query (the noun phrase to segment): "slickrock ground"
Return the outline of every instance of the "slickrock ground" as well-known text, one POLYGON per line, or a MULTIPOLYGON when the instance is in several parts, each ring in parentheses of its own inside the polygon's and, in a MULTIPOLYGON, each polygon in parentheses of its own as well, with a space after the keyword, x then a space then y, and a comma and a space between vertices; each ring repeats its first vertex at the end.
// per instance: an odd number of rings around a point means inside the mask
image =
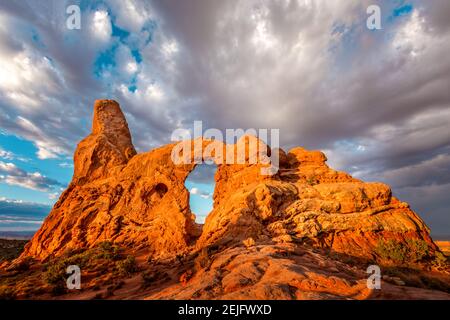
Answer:
MULTIPOLYGON (((71 293, 61 297, 74 298, 195 298, 255 299, 414 298, 449 298, 449 294, 435 290, 449 291, 448 261, 429 236, 429 229, 407 204, 395 198, 389 186, 381 183, 367 183, 329 168, 322 152, 295 148, 286 153, 282 150, 272 150, 254 137, 245 136, 235 145, 225 145, 220 141, 202 140, 186 142, 193 152, 197 144, 210 151, 203 159, 216 161, 218 169, 215 176, 214 207, 203 226, 195 223, 195 217, 189 207, 189 193, 183 183, 195 166, 194 161, 189 164, 174 164, 171 158, 175 143, 144 153, 136 154, 126 120, 118 104, 111 100, 100 100, 95 102, 92 133, 78 144, 74 157, 74 176, 40 229, 26 247, 19 259, 4 265, 5 284, 24 278, 22 269, 32 281, 42 267, 52 280, 41 284, 42 292, 65 293, 59 282, 61 269, 68 263, 81 262, 88 287, 77 295, 71 293), (251 164, 249 146, 254 143, 280 157, 280 170, 273 176, 262 175, 260 170, 268 167, 262 163, 251 164), (385 277, 381 291, 367 290, 365 269, 370 262, 382 265, 385 277), (221 164, 219 150, 238 155, 240 141, 246 146, 244 164, 221 164), (109 285, 107 292, 101 292, 104 285, 109 285)), ((16 290, 15 295, 19 297, 21 292, 36 298, 36 291, 16 290)), ((194 160, 195 152, 189 158, 194 160)))
POLYGON ((268 244, 254 245, 247 247, 243 245, 229 247, 223 250, 213 248, 181 257, 148 261, 145 250, 126 253, 109 243, 102 243, 99 247, 61 257, 44 265, 37 264, 23 265, 13 270, 1 272, 2 278, 0 282, 0 298, 30 299, 441 299, 450 300, 450 277, 445 273, 420 269, 416 267, 382 267, 381 290, 372 290, 367 287, 367 277, 366 268, 371 262, 321 249, 313 248, 307 245, 300 246, 293 244, 268 244), (65 266, 78 263, 83 269, 81 290, 67 290, 64 286, 65 266))

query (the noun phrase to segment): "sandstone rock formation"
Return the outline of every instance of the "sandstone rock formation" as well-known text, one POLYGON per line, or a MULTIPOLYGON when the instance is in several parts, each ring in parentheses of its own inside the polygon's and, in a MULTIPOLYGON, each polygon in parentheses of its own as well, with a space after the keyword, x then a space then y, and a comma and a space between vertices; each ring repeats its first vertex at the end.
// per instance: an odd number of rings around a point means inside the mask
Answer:
MULTIPOLYGON (((326 156, 321 152, 295 148, 286 153, 282 150, 270 150, 280 154, 280 170, 273 176, 261 176, 262 163, 250 164, 247 156, 244 164, 219 164, 215 177, 214 207, 203 226, 197 225, 189 206, 189 193, 183 183, 196 164, 174 164, 171 159, 171 153, 176 144, 170 144, 145 153, 136 154, 124 115, 115 101, 103 100, 95 103, 92 133, 79 144, 74 155, 75 166, 73 179, 56 204, 40 229, 26 247, 22 257, 33 257, 42 261, 72 248, 92 247, 102 241, 109 240, 126 247, 145 249, 154 260, 201 250, 206 247, 226 248, 234 244, 265 244, 288 243, 298 247, 304 243, 331 249, 335 252, 373 259, 383 259, 377 248, 380 242, 391 240, 408 247, 411 239, 425 243, 429 256, 438 249, 431 239, 426 225, 406 204, 393 197, 390 187, 381 183, 365 183, 345 173, 333 170, 326 165, 326 156)), ((205 148, 214 144, 219 148, 227 148, 221 142, 201 139, 200 144, 205 148)), ((248 144, 255 137, 243 137, 248 144)), ((194 149, 194 140, 188 144, 194 149)), ((231 146, 235 153, 237 147, 231 146)))

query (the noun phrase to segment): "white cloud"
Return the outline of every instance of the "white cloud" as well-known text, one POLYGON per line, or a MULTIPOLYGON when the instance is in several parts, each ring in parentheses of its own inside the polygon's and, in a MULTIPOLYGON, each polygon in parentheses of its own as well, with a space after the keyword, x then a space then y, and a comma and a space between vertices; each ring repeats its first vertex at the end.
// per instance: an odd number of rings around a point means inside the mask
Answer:
POLYGON ((11 203, 20 204, 25 202, 22 200, 15 199, 11 199, 4 197, 0 197, 0 201, 2 202, 11 203))
POLYGON ((25 173, 14 164, 12 163, 7 163, 0 161, 0 172, 7 173, 5 174, 20 175, 24 175, 25 173))
POLYGON ((65 162, 61 162, 63 163, 59 163, 58 166, 62 168, 72 168, 74 167, 73 163, 65 162))
POLYGON ((176 40, 172 39, 173 40, 168 40, 163 43, 161 47, 161 50, 167 59, 171 57, 178 52, 179 52, 179 46, 176 40))
POLYGON ((101 11, 96 11, 93 15, 92 19, 92 23, 90 24, 92 33, 94 34, 96 38, 104 42, 106 42, 110 39, 112 31, 111 21, 110 20, 108 12, 104 10, 99 10, 101 11))
POLYGON ((151 99, 155 100, 159 100, 163 98, 164 96, 164 94, 162 90, 158 85, 152 84, 148 86, 146 90, 146 95, 151 99))
POLYGON ((7 159, 5 160, 10 160, 14 159, 15 155, 12 152, 4 150, 0 148, 0 158, 7 159))
POLYGON ((149 21, 152 16, 150 10, 148 2, 144 1, 120 0, 113 0, 109 2, 112 7, 117 15, 116 24, 120 27, 126 30, 134 32, 139 32, 143 27, 145 23, 149 21))
POLYGON ((129 47, 125 45, 120 45, 117 50, 116 55, 116 61, 118 68, 117 72, 116 81, 120 81, 121 78, 124 81, 129 81, 139 70, 139 65, 136 60, 133 56, 129 47))
POLYGON ((60 185, 57 181, 48 178, 38 172, 29 173, 18 167, 12 163, 7 163, 0 161, 0 181, 10 185, 14 185, 19 186, 30 189, 41 191, 47 191, 52 187, 60 185))
POLYGON ((58 154, 63 154, 65 151, 60 145, 57 139, 53 138, 48 135, 33 123, 29 120, 21 116, 19 116, 16 121, 17 125, 22 129, 22 136, 27 139, 34 142, 38 149, 37 154, 38 159, 47 159, 58 158, 58 154))
POLYGON ((40 90, 41 91, 45 88, 54 94, 57 91, 59 86, 57 82, 58 75, 55 72, 48 59, 36 55, 28 49, 12 55, 2 55, 0 51, 0 57, 3 61, 0 67, 0 88, 3 92, 4 98, 8 99, 17 106, 17 108, 27 113, 31 113, 35 110, 40 107, 42 102, 38 99, 40 90))
POLYGON ((48 196, 48 197, 50 200, 54 200, 58 199, 58 198, 60 194, 58 193, 50 193, 48 196))
POLYGON ((138 71, 138 66, 136 62, 128 62, 126 66, 127 71, 132 74, 133 74, 138 71))
POLYGON ((202 191, 195 187, 193 187, 192 189, 191 187, 190 193, 194 195, 197 195, 205 199, 211 198, 212 196, 212 194, 204 191, 202 191))
POLYGON ((425 19, 420 15, 417 9, 412 12, 411 16, 403 26, 397 31, 392 43, 393 49, 403 51, 409 54, 413 57, 417 56, 426 49, 426 43, 430 40, 426 30, 425 29, 425 19))

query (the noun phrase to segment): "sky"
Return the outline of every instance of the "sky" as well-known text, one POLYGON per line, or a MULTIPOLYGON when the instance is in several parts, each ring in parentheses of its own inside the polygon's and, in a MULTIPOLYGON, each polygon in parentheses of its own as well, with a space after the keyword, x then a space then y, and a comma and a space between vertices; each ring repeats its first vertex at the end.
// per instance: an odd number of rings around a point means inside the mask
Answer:
MULTIPOLYGON (((11 206, 51 206, 70 181, 73 169, 72 155, 77 143, 89 133, 93 104, 96 99, 109 98, 117 100, 126 114, 136 148, 142 152, 170 142, 170 135, 177 128, 191 129, 195 120, 202 120, 204 128, 279 128, 281 146, 286 150, 294 146, 323 150, 327 155, 329 165, 367 181, 380 181, 392 185, 394 195, 411 204, 436 235, 450 235, 450 38, 450 0, 406 1, 248 0, 237 1, 175 0, 153 1, 131 0, 89 1, 64 0, 28 1, 0 0, 0 202, 11 206), (381 9, 381 30, 369 30, 366 25, 367 6, 377 3, 381 9), (74 3, 81 8, 81 29, 68 29, 66 8, 74 3)), ((196 209, 207 213, 213 187, 210 169, 187 183, 196 209)))

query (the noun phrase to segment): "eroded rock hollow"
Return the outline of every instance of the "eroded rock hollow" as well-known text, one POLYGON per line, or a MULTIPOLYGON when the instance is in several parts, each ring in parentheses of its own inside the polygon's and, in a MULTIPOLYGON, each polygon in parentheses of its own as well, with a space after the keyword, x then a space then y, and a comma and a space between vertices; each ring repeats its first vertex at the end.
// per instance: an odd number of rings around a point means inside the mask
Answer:
MULTIPOLYGON (((91 134, 79 143, 74 155, 74 175, 70 184, 60 197, 40 229, 26 247, 21 257, 30 256, 42 261, 71 249, 91 247, 106 240, 131 248, 146 249, 154 259, 181 254, 211 246, 224 247, 245 241, 260 243, 274 243, 287 242, 297 245, 307 243, 314 246, 327 247, 337 252, 360 257, 377 258, 377 244, 390 239, 409 245, 411 238, 427 243, 430 251, 438 250, 429 235, 429 230, 422 220, 404 203, 393 197, 390 187, 382 183, 367 183, 327 167, 325 155, 319 151, 308 151, 299 147, 286 152, 279 150, 280 166, 278 173, 272 176, 261 175, 261 164, 249 164, 248 155, 244 164, 218 164, 215 176, 214 207, 203 226, 197 225, 189 206, 189 193, 183 183, 194 167, 195 163, 177 165, 172 162, 171 153, 175 144, 169 144, 145 153, 136 154, 125 117, 116 101, 99 99, 95 104, 91 134)), ((202 140, 203 147, 219 141, 202 140)), ((246 136, 246 142, 256 138, 246 136)))

